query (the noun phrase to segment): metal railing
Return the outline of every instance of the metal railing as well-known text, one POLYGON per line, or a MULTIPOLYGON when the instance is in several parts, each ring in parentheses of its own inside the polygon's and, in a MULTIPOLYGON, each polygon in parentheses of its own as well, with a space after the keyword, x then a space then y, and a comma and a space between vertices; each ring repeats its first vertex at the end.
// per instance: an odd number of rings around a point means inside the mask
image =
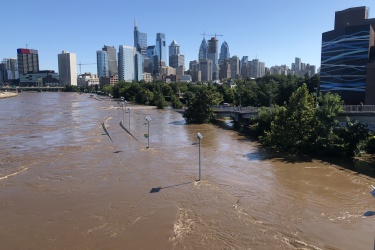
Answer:
POLYGON ((375 105, 345 105, 343 106, 344 112, 375 112, 375 105))
MULTIPOLYGON (((216 111, 220 111, 237 112, 259 112, 257 111, 261 108, 259 107, 254 107, 250 106, 246 107, 238 107, 219 105, 215 105, 211 107, 216 111)), ((351 112, 375 112, 375 105, 343 105, 343 108, 344 112, 350 113, 351 112)))

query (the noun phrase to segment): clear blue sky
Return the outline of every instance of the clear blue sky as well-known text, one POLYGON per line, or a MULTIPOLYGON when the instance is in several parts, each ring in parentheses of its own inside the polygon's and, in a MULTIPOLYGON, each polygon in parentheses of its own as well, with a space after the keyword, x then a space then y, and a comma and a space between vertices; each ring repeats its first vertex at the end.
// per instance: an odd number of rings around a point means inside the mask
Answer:
MULTIPOLYGON (((155 45, 156 33, 165 33, 168 46, 175 39, 179 45, 181 53, 185 55, 185 63, 187 70, 189 61, 197 59, 203 31, 209 34, 223 34, 219 38, 219 49, 224 40, 228 43, 231 56, 248 56, 250 60, 256 57, 268 67, 284 64, 290 66, 295 57, 300 57, 302 62, 320 66, 321 38, 322 33, 333 29, 335 11, 352 7, 365 6, 370 7, 370 18, 375 18, 375 0, 317 0, 305 1, 301 0, 273 1, 234 0, 230 1, 202 0, 178 1, 165 0, 161 1, 141 0, 134 1, 126 0, 65 0, 61 1, 45 0, 1 0, 0 8, 1 16, 0 58, 17 58, 16 49, 26 47, 39 50, 40 70, 52 69, 58 71, 57 56, 63 49, 77 54, 77 63, 96 63, 96 51, 101 49, 104 45, 114 46, 118 49, 119 45, 133 45, 133 37, 134 19, 137 19, 139 30, 148 34, 148 45, 155 45)), ((82 72, 96 73, 96 65, 82 66, 82 72)))

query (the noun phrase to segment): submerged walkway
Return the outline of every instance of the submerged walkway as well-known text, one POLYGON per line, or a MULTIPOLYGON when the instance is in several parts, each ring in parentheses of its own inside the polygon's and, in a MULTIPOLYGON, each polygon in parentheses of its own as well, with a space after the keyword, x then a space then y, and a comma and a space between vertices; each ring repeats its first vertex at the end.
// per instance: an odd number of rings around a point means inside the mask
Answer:
POLYGON ((17 93, 9 92, 0 92, 0 99, 5 98, 14 97, 18 95, 17 93))

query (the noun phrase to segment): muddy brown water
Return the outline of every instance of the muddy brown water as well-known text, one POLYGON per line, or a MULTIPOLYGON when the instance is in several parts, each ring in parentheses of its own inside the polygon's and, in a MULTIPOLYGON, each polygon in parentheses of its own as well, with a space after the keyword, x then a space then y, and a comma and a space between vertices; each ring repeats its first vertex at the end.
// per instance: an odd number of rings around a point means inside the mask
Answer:
MULTIPOLYGON (((139 142, 126 133, 119 125, 123 115, 118 102, 107 99, 91 98, 89 94, 65 93, 32 93, 22 92, 17 97, 0 100, 0 249, 374 249, 375 218, 362 216, 367 211, 375 210, 375 199, 369 194, 373 179, 321 161, 291 161, 270 157, 254 142, 235 131, 212 125, 186 125, 180 113, 170 110, 162 110, 130 104, 131 131, 139 142), (201 142, 202 162, 202 180, 198 183, 198 146, 196 136, 199 131, 204 136, 201 142), (144 136, 147 131, 145 116, 150 116, 150 148, 146 148, 147 140, 144 136), (113 141, 109 139, 102 127, 103 121, 113 141)), ((124 126, 128 128, 129 112, 125 116, 124 126)))

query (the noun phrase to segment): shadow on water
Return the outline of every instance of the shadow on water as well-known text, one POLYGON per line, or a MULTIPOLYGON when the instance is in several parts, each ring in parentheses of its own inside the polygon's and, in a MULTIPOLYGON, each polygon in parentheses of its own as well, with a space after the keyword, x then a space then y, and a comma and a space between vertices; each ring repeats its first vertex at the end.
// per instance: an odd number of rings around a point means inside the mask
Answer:
POLYGON ((151 193, 158 193, 160 190, 169 188, 176 187, 189 184, 194 182, 184 182, 186 183, 182 183, 168 186, 162 187, 156 187, 151 189, 150 192, 151 193))
POLYGON ((119 153, 124 152, 119 150, 114 152, 112 152, 116 154, 119 153))
POLYGON ((186 125, 186 120, 182 120, 178 121, 171 122, 168 124, 175 125, 186 125))

